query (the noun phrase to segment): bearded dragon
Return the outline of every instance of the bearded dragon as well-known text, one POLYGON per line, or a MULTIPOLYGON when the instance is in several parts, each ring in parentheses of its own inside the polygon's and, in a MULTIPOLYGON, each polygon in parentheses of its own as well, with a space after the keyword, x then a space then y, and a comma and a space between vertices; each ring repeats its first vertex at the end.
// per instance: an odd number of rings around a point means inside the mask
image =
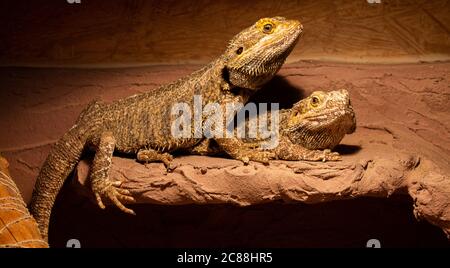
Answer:
MULTIPOLYGON (((148 92, 128 97, 109 104, 94 101, 81 113, 74 126, 53 146, 38 175, 30 206, 30 210, 38 223, 42 235, 47 241, 48 229, 51 212, 56 196, 66 179, 85 152, 95 152, 90 175, 91 185, 100 209, 105 207, 103 200, 109 200, 124 212, 134 215, 134 211, 124 206, 121 201, 134 201, 129 192, 120 187, 120 182, 113 182, 108 177, 113 151, 134 154, 140 161, 161 161, 170 166, 173 151, 194 147, 205 137, 176 138, 171 135, 172 106, 178 103, 186 103, 192 108, 194 95, 200 95, 205 103, 217 103, 223 106, 232 103, 246 103, 250 96, 277 73, 299 39, 303 27, 299 21, 279 17, 261 19, 232 38, 224 53, 205 67, 181 79, 148 92)), ((273 154, 247 149, 239 145, 241 141, 235 138, 216 138, 215 140, 222 150, 234 158, 245 161, 251 160, 266 162, 273 154)))
MULTIPOLYGON (((294 104, 292 108, 279 111, 279 125, 278 146, 267 151, 273 152, 276 158, 284 160, 333 161, 340 159, 339 153, 330 151, 344 138, 345 134, 350 134, 354 132, 356 128, 356 120, 347 89, 327 92, 321 91, 316 91, 306 98, 294 104)), ((190 150, 190 153, 204 155, 216 155, 225 153, 217 145, 214 140, 208 139, 202 142, 190 150)), ((263 150, 262 143, 267 142, 268 137, 261 137, 261 133, 257 133, 257 137, 253 138, 246 136, 241 139, 244 143, 244 147, 256 150, 263 150)), ((245 124, 248 134, 249 125, 256 121, 260 121, 260 116, 266 116, 270 125, 271 119, 270 112, 266 112, 270 115, 265 114, 250 118, 246 121, 240 123, 245 124)))

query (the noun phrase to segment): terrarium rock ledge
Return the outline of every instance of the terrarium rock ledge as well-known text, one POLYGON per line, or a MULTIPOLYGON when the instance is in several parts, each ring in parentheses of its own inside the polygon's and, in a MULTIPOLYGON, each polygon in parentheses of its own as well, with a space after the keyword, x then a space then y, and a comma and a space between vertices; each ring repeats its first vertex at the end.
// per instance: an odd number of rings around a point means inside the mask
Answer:
MULTIPOLYGON (((273 161, 268 166, 257 163, 244 165, 238 161, 229 159, 199 156, 185 156, 174 159, 177 167, 174 171, 168 173, 161 163, 141 164, 132 159, 114 157, 110 175, 111 179, 123 181, 122 187, 130 190, 138 203, 145 203, 171 205, 198 204, 221 204, 225 203, 243 206, 258 204, 279 200, 290 202, 317 203, 345 199, 352 199, 365 196, 385 198, 393 194, 409 194, 414 201, 414 214, 418 220, 424 219, 441 228, 450 238, 450 186, 446 177, 439 173, 437 167, 430 161, 406 154, 394 153, 380 157, 352 159, 345 157, 341 162, 273 161)), ((74 182, 81 192, 90 195, 87 181, 89 166, 88 161, 83 161, 77 166, 74 182)))

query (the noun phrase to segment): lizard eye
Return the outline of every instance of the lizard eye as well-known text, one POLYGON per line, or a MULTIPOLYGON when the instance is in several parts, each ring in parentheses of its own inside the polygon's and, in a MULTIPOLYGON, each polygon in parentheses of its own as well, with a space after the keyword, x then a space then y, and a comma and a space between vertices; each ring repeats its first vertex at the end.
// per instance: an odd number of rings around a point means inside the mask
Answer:
POLYGON ((320 99, 316 96, 313 96, 311 99, 311 104, 314 108, 315 107, 320 103, 320 99))
POLYGON ((239 47, 236 52, 237 55, 238 53, 238 55, 242 54, 243 50, 243 47, 239 47))
POLYGON ((272 23, 268 23, 264 25, 263 28, 263 32, 269 34, 267 33, 271 33, 273 29, 273 25, 272 23))

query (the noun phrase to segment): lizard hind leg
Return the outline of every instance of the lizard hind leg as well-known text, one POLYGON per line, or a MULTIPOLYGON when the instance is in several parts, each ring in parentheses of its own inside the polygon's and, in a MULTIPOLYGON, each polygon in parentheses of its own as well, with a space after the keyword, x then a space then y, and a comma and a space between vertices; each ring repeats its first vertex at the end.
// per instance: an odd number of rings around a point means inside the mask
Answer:
POLYGON ((128 190, 121 188, 121 181, 112 181, 109 177, 109 171, 111 166, 113 153, 115 146, 115 138, 111 132, 103 132, 96 144, 96 151, 93 162, 91 172, 90 171, 91 186, 96 198, 98 206, 104 210, 105 206, 102 199, 106 199, 110 201, 121 210, 126 213, 135 215, 134 211, 125 207, 121 201, 135 202, 135 201, 128 190))

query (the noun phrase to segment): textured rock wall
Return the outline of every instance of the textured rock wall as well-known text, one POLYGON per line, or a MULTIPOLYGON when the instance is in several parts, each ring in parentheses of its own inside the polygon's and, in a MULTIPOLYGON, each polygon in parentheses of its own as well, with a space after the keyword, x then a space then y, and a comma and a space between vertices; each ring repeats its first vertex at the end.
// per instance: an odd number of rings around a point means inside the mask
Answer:
POLYGON ((97 64, 105 65, 171 63, 195 63, 208 61, 222 52, 229 39, 243 28, 252 24, 261 17, 280 15, 301 20, 306 28, 300 46, 293 53, 289 60, 294 61, 305 59, 374 62, 387 62, 433 60, 450 57, 449 18, 450 3, 444 0, 430 1, 409 1, 382 0, 380 4, 370 4, 365 0, 341 0, 337 1, 319 0, 254 0, 250 1, 230 0, 211 1, 207 0, 161 1, 156 0, 146 1, 125 0, 111 1, 84 1, 80 4, 69 4, 64 0, 52 1, 42 0, 32 1, 20 0, 16 1, 4 1, 0 3, 1 40, 0 45, 0 64, 24 65, 60 65, 97 64))

